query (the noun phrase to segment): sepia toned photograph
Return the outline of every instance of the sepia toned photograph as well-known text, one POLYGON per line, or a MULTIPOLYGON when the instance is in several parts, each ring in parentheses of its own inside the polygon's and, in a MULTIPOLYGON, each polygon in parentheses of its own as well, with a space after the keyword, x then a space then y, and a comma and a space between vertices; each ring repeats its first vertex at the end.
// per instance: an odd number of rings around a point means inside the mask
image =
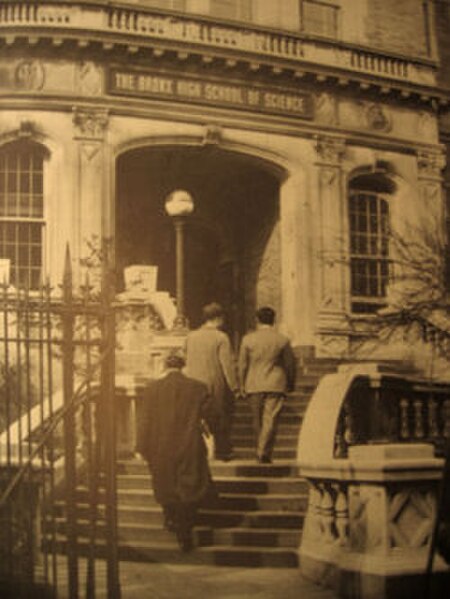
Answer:
POLYGON ((450 596, 450 0, 0 0, 0 599, 441 599, 450 596))

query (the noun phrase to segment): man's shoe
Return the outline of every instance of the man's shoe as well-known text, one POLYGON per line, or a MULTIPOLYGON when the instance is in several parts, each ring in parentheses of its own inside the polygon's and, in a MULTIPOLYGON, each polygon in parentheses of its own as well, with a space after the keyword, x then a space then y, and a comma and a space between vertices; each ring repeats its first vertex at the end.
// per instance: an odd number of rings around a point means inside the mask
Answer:
POLYGON ((192 534, 190 531, 177 531, 177 538, 178 544, 182 552, 188 552, 192 551, 193 547, 193 543, 192 534))
POLYGON ((175 532, 176 528, 175 523, 171 518, 167 517, 165 517, 164 522, 164 527, 167 531, 171 532, 175 532))

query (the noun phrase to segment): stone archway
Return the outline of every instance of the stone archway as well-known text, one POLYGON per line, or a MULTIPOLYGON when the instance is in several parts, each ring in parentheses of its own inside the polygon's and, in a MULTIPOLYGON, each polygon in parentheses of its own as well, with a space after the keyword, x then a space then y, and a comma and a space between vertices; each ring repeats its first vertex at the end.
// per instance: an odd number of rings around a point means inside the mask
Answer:
POLYGON ((256 305, 269 304, 279 310, 281 302, 281 275, 279 227, 279 180, 264 163, 248 156, 210 146, 147 146, 128 150, 119 156, 117 162, 116 238, 116 262, 119 272, 129 264, 154 264, 158 266, 158 289, 175 293, 175 261, 173 225, 163 209, 166 196, 175 189, 185 189, 191 193, 195 201, 195 211, 189 218, 186 231, 186 312, 192 326, 199 325, 201 306, 213 300, 223 303, 227 311, 229 332, 237 336, 249 326, 256 305))

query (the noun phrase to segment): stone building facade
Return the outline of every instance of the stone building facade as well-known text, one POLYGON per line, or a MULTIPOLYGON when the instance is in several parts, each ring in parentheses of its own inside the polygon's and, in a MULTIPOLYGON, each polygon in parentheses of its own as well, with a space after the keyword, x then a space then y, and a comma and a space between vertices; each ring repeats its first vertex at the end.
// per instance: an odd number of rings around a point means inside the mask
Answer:
POLYGON ((201 304, 216 298, 227 306, 235 339, 249 325, 254 308, 264 302, 276 307, 282 325, 296 346, 331 356, 344 356, 354 342, 355 323, 387 305, 396 288, 389 233, 393 229, 407 235, 425 222, 441 236, 445 219, 443 172, 450 127, 446 114, 448 99, 438 48, 444 48, 445 35, 437 36, 436 13, 447 14, 444 3, 416 0, 282 0, 123 0, 119 3, 94 0, 0 1, 0 258, 8 260, 10 283, 35 286, 48 274, 56 285, 62 275, 65 245, 70 244, 75 271, 82 281, 81 261, 93 239, 112 238, 120 291, 123 268, 133 263, 158 265, 158 290, 175 294, 173 225, 164 211, 164 200, 175 188, 190 191, 196 205, 186 228, 186 309, 191 322, 196 325, 201 304))

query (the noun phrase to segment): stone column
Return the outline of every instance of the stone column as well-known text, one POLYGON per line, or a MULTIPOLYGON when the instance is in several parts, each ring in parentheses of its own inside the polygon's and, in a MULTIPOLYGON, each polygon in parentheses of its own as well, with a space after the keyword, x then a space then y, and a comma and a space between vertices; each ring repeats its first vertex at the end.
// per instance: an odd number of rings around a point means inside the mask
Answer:
POLYGON ((419 189, 422 207, 421 216, 426 217, 424 224, 439 226, 441 230, 441 234, 445 234, 445 210, 443 190, 443 170, 446 164, 444 149, 437 148, 428 150, 419 150, 417 153, 417 158, 419 189))
POLYGON ((317 162, 318 216, 317 225, 320 229, 320 241, 318 251, 319 290, 317 331, 319 336, 319 350, 326 355, 341 356, 347 352, 348 341, 345 315, 347 306, 348 286, 348 265, 346 261, 347 251, 346 198, 341 161, 345 152, 345 139, 334 136, 317 136, 316 141, 317 162))
POLYGON ((289 336, 295 346, 312 347, 314 343, 313 314, 313 298, 311 280, 312 259, 310 234, 311 230, 311 205, 304 174, 299 165, 297 169, 293 169, 290 175, 283 184, 280 190, 280 221, 281 257, 282 271, 281 275, 282 295, 282 306, 280 322, 280 326, 289 336))
MULTIPOLYGON (((76 185, 74 191, 74 225, 72 255, 77 260, 90 254, 88 244, 92 243, 99 246, 104 230, 104 220, 105 202, 109 203, 110 199, 107 190, 106 182, 109 171, 108 160, 108 154, 105 147, 105 136, 108 124, 108 115, 105 109, 77 107, 73 111, 74 139, 77 145, 77 170, 76 185)), ((79 268, 75 268, 75 273, 79 272, 79 268)))

